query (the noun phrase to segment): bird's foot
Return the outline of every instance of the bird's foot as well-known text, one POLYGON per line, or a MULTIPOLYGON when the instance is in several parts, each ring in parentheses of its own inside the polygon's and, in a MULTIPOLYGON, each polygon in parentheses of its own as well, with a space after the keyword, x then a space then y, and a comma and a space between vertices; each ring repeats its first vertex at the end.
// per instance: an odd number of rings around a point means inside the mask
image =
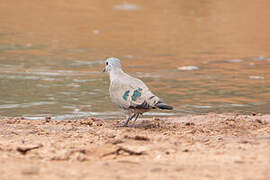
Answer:
POLYGON ((122 124, 120 124, 119 127, 128 127, 128 124, 126 123, 122 124))

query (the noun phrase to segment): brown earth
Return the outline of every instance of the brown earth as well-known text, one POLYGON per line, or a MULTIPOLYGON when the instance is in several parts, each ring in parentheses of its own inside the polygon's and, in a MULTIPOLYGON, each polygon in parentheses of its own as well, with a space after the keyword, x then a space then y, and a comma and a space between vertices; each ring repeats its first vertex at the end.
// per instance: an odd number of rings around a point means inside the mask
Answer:
POLYGON ((156 118, 139 120, 128 128, 118 127, 120 121, 114 120, 105 120, 94 118, 89 118, 74 120, 63 120, 59 121, 50 119, 44 120, 29 120, 22 118, 6 118, 0 120, 0 180, 15 179, 57 179, 134 179, 270 179, 270 115, 207 114, 203 115, 168 118, 156 118))

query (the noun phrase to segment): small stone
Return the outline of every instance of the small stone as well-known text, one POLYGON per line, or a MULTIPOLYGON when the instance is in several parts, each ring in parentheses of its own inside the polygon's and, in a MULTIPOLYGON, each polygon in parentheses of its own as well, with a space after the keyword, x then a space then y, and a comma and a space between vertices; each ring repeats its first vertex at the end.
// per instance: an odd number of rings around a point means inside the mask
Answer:
POLYGON ((185 149, 181 152, 189 152, 189 149, 185 149))
POLYGON ((189 126, 196 125, 192 122, 188 122, 184 125, 189 126))
POLYGON ((261 124, 263 124, 263 121, 259 119, 256 119, 256 123, 257 122, 261 124))
POLYGON ((118 144, 125 142, 119 139, 116 140, 111 142, 111 144, 115 145, 118 144))
POLYGON ((47 123, 51 121, 51 117, 49 116, 48 115, 45 119, 45 123, 46 121, 47 123))
POLYGON ((246 140, 242 140, 244 141, 241 141, 241 143, 246 144, 250 142, 246 140))
POLYGON ((103 126, 103 123, 96 123, 96 126, 103 126))
POLYGON ((30 167, 23 169, 21 173, 25 175, 34 175, 39 174, 39 168, 37 167, 30 167))
POLYGON ((108 138, 115 138, 117 136, 115 135, 108 135, 108 138))
POLYGON ((258 114, 256 112, 252 112, 251 114, 252 116, 256 116, 258 114))
POLYGON ((153 172, 158 172, 162 170, 161 168, 154 168, 149 171, 153 172))
POLYGON ((243 164, 245 162, 241 160, 235 160, 234 162, 238 164, 243 164))

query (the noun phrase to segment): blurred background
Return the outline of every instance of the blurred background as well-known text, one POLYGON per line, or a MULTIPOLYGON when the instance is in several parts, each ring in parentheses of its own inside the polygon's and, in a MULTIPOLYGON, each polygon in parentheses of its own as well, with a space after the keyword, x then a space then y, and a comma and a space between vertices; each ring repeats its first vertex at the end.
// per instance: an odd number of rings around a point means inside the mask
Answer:
POLYGON ((270 101, 270 0, 255 1, 249 0, 224 0, 220 1, 212 0, 157 0, 153 1, 131 0, 126 1, 120 0, 30 0, 26 1, 14 0, 2 0, 0 4, 0 116, 25 116, 35 118, 50 115, 58 119, 82 116, 97 116, 109 119, 121 116, 120 110, 111 103, 108 94, 109 81, 108 74, 101 73, 105 58, 109 56, 114 56, 121 59, 124 70, 133 76, 141 78, 152 90, 156 94, 169 104, 175 107, 174 111, 159 112, 155 111, 147 115, 168 116, 214 112, 250 112, 269 113, 270 101))

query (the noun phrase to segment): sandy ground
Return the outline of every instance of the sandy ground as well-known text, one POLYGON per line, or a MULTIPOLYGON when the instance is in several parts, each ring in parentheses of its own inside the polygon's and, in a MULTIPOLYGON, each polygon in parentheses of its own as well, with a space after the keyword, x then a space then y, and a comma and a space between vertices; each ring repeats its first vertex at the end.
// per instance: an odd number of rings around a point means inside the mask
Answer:
POLYGON ((74 120, 29 120, 22 118, 8 118, 0 120, 0 180, 16 179, 20 180, 27 179, 98 179, 175 179, 270 179, 270 115, 207 114, 203 115, 168 118, 156 118, 139 120, 128 128, 118 127, 120 121, 114 120, 105 120, 94 118, 89 118, 74 120))

